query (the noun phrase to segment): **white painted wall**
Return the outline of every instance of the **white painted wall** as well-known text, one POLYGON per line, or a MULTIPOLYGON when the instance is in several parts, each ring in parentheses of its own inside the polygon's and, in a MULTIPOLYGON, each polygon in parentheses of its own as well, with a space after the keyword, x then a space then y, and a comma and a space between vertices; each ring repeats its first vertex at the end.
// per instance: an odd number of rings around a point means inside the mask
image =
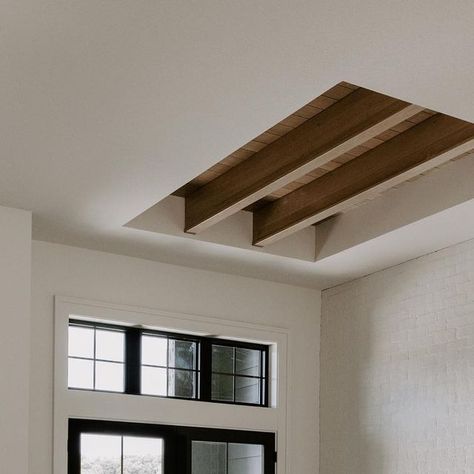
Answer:
POLYGON ((53 295, 62 295, 126 305, 131 305, 252 323, 288 327, 289 378, 288 409, 289 443, 289 473, 317 472, 318 458, 318 395, 319 319, 320 295, 318 291, 252 279, 180 267, 132 258, 41 242, 33 242, 32 281, 32 312, 31 397, 30 461, 35 473, 52 473, 53 379, 53 295))
POLYGON ((444 474, 473 473, 474 466, 474 241, 469 241, 323 292, 321 338, 321 453, 320 474, 413 474, 417 473, 444 474))
POLYGON ((29 414, 30 336, 30 283, 31 261, 31 213, 0 206, 0 472, 11 474, 28 474, 28 444, 29 414))
POLYGON ((286 328, 258 324, 205 317, 196 314, 169 312, 142 307, 120 305, 69 297, 55 296, 54 418, 54 474, 64 474, 67 469, 67 451, 68 419, 73 418, 98 419, 214 428, 251 430, 277 433, 276 442, 279 460, 279 474, 287 474, 288 461, 287 450, 289 436, 287 421, 288 404, 287 389, 287 352, 289 332, 286 328), (270 378, 272 383, 270 402, 271 409, 255 407, 250 407, 143 396, 128 396, 123 394, 76 390, 68 390, 68 323, 71 315, 118 323, 137 325, 171 331, 186 332, 204 335, 214 334, 222 337, 255 341, 271 344, 270 378))

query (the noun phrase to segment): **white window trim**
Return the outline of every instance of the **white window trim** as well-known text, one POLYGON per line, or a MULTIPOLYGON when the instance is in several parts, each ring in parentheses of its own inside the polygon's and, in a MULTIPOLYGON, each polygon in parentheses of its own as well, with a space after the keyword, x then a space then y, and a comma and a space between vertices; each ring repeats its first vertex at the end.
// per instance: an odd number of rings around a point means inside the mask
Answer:
POLYGON ((71 297, 55 296, 54 397, 54 474, 63 474, 67 472, 68 418, 78 418, 192 426, 227 429, 236 429, 275 432, 277 436, 278 462, 277 468, 278 474, 288 473, 287 458, 287 372, 288 364, 287 351, 289 331, 285 328, 179 313, 147 308, 114 304, 71 297), (68 324, 71 317, 87 318, 123 324, 137 324, 167 331, 206 335, 220 335, 224 338, 272 344, 270 359, 271 386, 270 408, 233 405, 142 396, 68 389, 67 375, 68 355, 68 324))

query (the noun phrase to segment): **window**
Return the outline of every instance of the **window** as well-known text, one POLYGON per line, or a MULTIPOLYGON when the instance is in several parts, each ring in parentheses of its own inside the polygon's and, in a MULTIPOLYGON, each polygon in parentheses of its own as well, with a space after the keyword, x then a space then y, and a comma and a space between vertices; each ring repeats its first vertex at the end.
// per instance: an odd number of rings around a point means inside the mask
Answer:
POLYGON ((143 473, 141 474, 152 473, 161 474, 163 471, 163 439, 159 438, 113 435, 89 433, 82 433, 80 437, 80 474, 114 473, 127 474, 143 473))
POLYGON ((68 369, 68 386, 72 389, 107 391, 214 402, 264 406, 268 406, 268 346, 263 345, 209 338, 78 320, 69 320, 68 369))
POLYGON ((123 330, 115 328, 99 328, 94 325, 86 325, 79 323, 70 323, 69 328, 68 367, 68 384, 70 388, 119 392, 124 392, 125 339, 123 330))
POLYGON ((204 441, 192 441, 192 474, 226 473, 245 474, 264 474, 264 446, 256 444, 232 443, 204 441))
POLYGON ((275 474, 275 435, 271 433, 209 429, 189 427, 88 420, 70 419, 69 424, 68 474, 96 474, 100 473, 121 474, 275 474))
POLYGON ((198 366, 197 362, 198 348, 198 342, 169 336, 143 333, 141 339, 141 394, 196 399, 198 391, 198 366))
POLYGON ((265 383, 266 351, 248 347, 236 346, 234 342, 225 344, 212 344, 212 400, 217 401, 231 402, 260 405, 264 404, 265 394, 265 383))

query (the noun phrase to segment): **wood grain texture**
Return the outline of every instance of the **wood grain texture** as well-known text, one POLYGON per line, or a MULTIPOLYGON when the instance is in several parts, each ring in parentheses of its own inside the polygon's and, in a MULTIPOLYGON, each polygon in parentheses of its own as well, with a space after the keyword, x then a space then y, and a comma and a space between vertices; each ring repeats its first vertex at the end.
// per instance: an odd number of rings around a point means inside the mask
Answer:
POLYGON ((316 115, 359 88, 359 87, 345 82, 341 82, 328 90, 321 95, 293 113, 266 131, 256 137, 249 142, 233 152, 218 163, 223 167, 217 172, 211 173, 207 170, 174 192, 173 195, 185 197, 198 189, 254 154, 251 150, 255 144, 261 142, 264 135, 268 133, 277 138, 286 134, 309 119, 316 115))
POLYGON ((322 220, 353 205, 359 200, 365 200, 373 193, 378 193, 456 157, 474 147, 474 125, 442 114, 436 114, 399 135, 332 171, 254 212, 253 239, 255 245, 266 245, 307 226, 322 220))
POLYGON ((272 141, 270 136, 266 138, 268 143, 257 146, 254 154, 187 196, 186 201, 186 218, 185 231, 193 233, 198 232, 226 217, 246 207, 273 192, 304 176, 311 171, 327 164, 336 158, 388 130, 397 124, 420 112, 422 108, 407 103, 369 90, 359 88, 284 135, 272 141))
MULTIPOLYGON (((359 87, 345 82, 341 82, 295 112, 235 151, 175 191, 173 195, 181 197, 186 197, 201 187, 207 184, 243 161, 251 157, 255 152, 250 150, 256 144, 268 141, 267 135, 272 137, 272 141, 286 134, 308 119, 301 117, 300 110, 305 109, 311 110, 311 117, 316 115, 359 88, 359 87)), ((435 111, 424 109, 417 114, 383 132, 376 137, 371 139, 318 168, 278 189, 274 190, 268 195, 243 209, 251 212, 274 200, 282 197, 300 187, 362 154, 377 145, 390 139, 433 115, 435 111)))

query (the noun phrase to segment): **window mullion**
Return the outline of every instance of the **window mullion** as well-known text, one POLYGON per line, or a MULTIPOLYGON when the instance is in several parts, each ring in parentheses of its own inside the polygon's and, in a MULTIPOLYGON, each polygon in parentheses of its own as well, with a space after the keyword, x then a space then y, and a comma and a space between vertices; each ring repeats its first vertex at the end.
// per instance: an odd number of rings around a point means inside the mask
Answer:
POLYGON ((121 436, 121 474, 123 474, 124 470, 124 436, 121 436))
POLYGON ((212 345, 209 340, 205 338, 201 340, 200 347, 200 400, 207 401, 211 401, 212 370, 212 345))
POLYGON ((170 340, 168 336, 166 339, 166 394, 169 398, 170 395, 169 390, 169 380, 170 368, 169 370, 170 364, 170 359, 169 355, 170 349, 170 344, 169 342, 170 340))
POLYGON ((96 354, 97 348, 96 350, 97 342, 97 331, 95 326, 94 328, 94 342, 93 351, 94 349, 93 358, 93 388, 95 391, 96 387, 96 354))
POLYGON ((264 406, 267 407, 269 406, 270 396, 270 383, 269 385, 270 375, 269 371, 270 369, 270 352, 268 346, 264 351, 264 364, 261 369, 261 370, 265 370, 263 382, 265 389, 264 406))
POLYGON ((125 361, 125 393, 130 394, 141 394, 141 337, 142 331, 137 328, 127 328, 125 334, 125 344, 126 348, 125 361))

